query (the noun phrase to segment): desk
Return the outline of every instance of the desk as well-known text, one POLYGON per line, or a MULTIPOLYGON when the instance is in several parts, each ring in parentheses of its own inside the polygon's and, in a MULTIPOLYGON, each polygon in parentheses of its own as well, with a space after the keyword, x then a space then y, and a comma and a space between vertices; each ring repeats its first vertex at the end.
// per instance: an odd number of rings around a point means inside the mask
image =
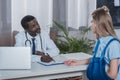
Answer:
MULTIPOLYGON (((74 67, 67 66, 63 64, 51 66, 44 66, 40 64, 36 63, 32 63, 32 68, 29 70, 0 70, 0 80, 4 80, 8 79, 15 80, 46 80, 60 78, 67 77, 78 76, 83 75, 83 77, 84 79, 82 80, 86 80, 84 73, 85 75, 85 71, 87 67, 87 65, 74 66, 74 67)), ((71 54, 64 54, 64 56, 68 59, 70 59, 76 56, 76 58, 83 59, 85 59, 90 57, 92 56, 84 53, 73 53, 71 54)))

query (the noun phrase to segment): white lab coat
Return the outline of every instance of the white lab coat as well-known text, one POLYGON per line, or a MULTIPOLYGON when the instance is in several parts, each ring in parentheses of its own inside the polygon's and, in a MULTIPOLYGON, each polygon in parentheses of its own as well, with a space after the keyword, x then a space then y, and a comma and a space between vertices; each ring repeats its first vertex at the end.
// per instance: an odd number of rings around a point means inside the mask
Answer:
MULTIPOLYGON (((41 38, 40 40, 40 37, 38 33, 37 36, 33 37, 35 38, 35 41, 36 51, 41 51, 45 53, 48 53, 51 57, 55 56, 59 54, 59 50, 54 43, 50 38, 48 34, 45 32, 41 30, 40 36, 41 34, 41 38), (42 45, 43 51, 41 48, 41 41, 42 38, 42 45)), ((31 38, 34 38, 27 33, 28 40, 31 40, 30 41, 29 43, 29 41, 26 42, 28 44, 26 45, 25 44, 26 39, 27 40, 26 35, 25 37, 25 32, 23 31, 24 32, 19 32, 15 37, 15 43, 16 41, 15 46, 18 46, 28 46, 32 47, 32 40, 31 38), (30 42, 31 42, 31 43, 30 45, 30 42)))

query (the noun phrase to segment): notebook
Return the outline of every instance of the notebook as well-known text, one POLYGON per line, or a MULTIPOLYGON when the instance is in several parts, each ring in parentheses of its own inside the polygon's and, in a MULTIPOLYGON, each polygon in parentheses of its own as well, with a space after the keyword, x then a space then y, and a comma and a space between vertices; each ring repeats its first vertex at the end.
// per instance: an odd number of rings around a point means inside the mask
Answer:
POLYGON ((31 69, 31 51, 30 47, 0 47, 0 69, 31 69))

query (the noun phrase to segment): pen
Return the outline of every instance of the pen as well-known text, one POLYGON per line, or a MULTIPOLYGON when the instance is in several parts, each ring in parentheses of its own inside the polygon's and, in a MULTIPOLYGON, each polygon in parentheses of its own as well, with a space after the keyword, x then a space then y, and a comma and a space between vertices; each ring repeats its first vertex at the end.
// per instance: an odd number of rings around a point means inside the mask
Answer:
POLYGON ((47 53, 46 52, 47 56, 51 57, 54 62, 56 61, 47 53))

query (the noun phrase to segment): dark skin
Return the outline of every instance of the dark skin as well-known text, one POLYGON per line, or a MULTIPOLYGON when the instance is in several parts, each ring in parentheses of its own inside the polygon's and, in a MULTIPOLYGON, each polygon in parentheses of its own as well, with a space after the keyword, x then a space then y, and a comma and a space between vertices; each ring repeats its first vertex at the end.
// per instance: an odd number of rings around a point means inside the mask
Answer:
MULTIPOLYGON (((33 37, 35 37, 39 32, 40 34, 40 27, 36 19, 34 19, 29 22, 28 23, 29 28, 25 30, 33 37)), ((52 57, 51 57, 47 55, 45 55, 45 53, 40 51, 36 51, 36 55, 40 55, 41 57, 41 61, 44 62, 51 62, 53 60, 52 57)))

